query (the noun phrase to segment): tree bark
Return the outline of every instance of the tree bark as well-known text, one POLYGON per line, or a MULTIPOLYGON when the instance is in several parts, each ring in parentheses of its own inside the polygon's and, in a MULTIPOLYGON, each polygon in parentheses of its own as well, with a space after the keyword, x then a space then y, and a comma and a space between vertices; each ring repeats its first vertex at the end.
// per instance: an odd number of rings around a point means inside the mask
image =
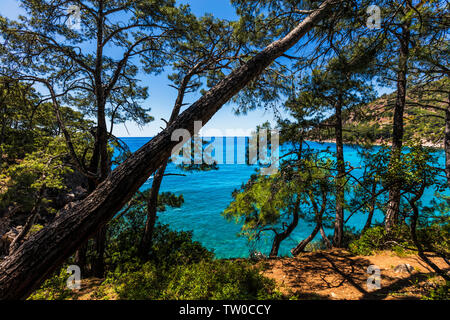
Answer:
MULTIPOLYGON (((313 194, 309 194, 315 215, 316 225, 311 234, 305 239, 299 243, 296 247, 291 250, 291 254, 292 253, 294 257, 303 252, 307 245, 309 243, 313 240, 320 230, 322 237, 326 237, 322 227, 322 222, 323 216, 327 207, 327 192, 322 188, 322 204, 320 210, 319 209, 317 203, 313 194)), ((330 243, 326 241, 327 245, 330 243)))
POLYGON ((24 299, 31 293, 84 242, 110 220, 131 198, 139 188, 158 167, 168 158, 178 141, 172 141, 171 136, 176 129, 185 129, 194 135, 194 121, 200 121, 204 124, 227 102, 237 93, 251 81, 257 77, 277 58, 294 45, 319 21, 323 18, 331 7, 340 1, 326 0, 321 6, 307 17, 289 33, 283 38, 272 43, 243 65, 232 72, 204 95, 178 117, 176 121, 137 151, 119 166, 89 195, 83 200, 75 203, 73 207, 60 211, 60 217, 37 233, 19 247, 13 255, 7 257, 0 265, 0 299, 24 299))
POLYGON ((158 197, 160 188, 164 175, 168 160, 166 159, 161 167, 157 171, 154 176, 152 186, 149 197, 147 201, 147 217, 143 235, 141 241, 139 248, 139 257, 144 258, 148 255, 148 250, 152 241, 154 228, 156 221, 157 217, 157 213, 158 197))
MULTIPOLYGON (((399 160, 401 155, 403 142, 404 126, 404 111, 406 100, 407 79, 408 67, 409 44, 410 40, 410 32, 409 27, 411 23, 407 22, 402 25, 402 33, 399 38, 400 45, 399 52, 399 62, 397 76, 397 89, 396 100, 394 108, 393 133, 392 142, 391 165, 399 160)), ((386 212, 385 221, 385 227, 387 234, 391 233, 393 227, 397 224, 399 212, 401 196, 401 185, 398 183, 393 183, 389 191, 388 207, 386 212)))
POLYGON ((302 252, 303 252, 307 245, 309 243, 312 241, 320 230, 321 224, 322 223, 318 222, 310 235, 305 239, 300 242, 295 248, 291 250, 291 254, 292 252, 293 256, 296 256, 302 252))
POLYGON ((372 186, 371 195, 372 198, 370 202, 370 208, 367 219, 365 225, 362 230, 362 234, 366 232, 371 226, 376 204, 376 198, 375 193, 376 195, 377 184, 375 180, 372 186))
POLYGON ((340 95, 337 100, 335 111, 336 120, 335 124, 336 146, 337 173, 336 180, 336 212, 334 229, 333 244, 334 247, 341 248, 343 245, 344 223, 344 210, 345 196, 344 192, 345 186, 345 174, 346 176, 345 167, 343 145, 343 134, 342 111, 342 95, 340 95))
POLYGON ((282 241, 286 239, 293 231, 297 226, 298 224, 299 219, 300 199, 298 199, 295 204, 294 206, 293 213, 293 217, 292 221, 284 231, 280 233, 276 233, 275 237, 274 238, 271 250, 269 257, 276 257, 278 256, 278 252, 282 241))
POLYGON ((448 184, 450 187, 450 95, 449 93, 448 99, 447 106, 445 114, 445 134, 444 141, 445 161, 445 170, 448 184))
MULTIPOLYGON (((98 155, 100 167, 100 177, 98 182, 104 181, 110 172, 110 163, 107 150, 108 142, 108 136, 105 111, 107 97, 105 93, 105 88, 102 75, 103 69, 103 48, 104 26, 104 4, 103 0, 99 0, 99 4, 97 24, 97 41, 96 56, 95 75, 94 79, 95 83, 95 89, 97 109, 97 133, 96 138, 98 146, 98 155)), ((96 254, 92 266, 92 271, 95 276, 99 278, 103 278, 105 267, 104 256, 106 245, 106 239, 107 225, 105 224, 99 230, 95 238, 95 242, 96 254)))
POLYGON ((106 225, 102 227, 101 227, 99 231, 97 233, 95 239, 95 245, 96 255, 93 262, 92 268, 92 272, 95 277, 99 278, 103 278, 105 271, 105 265, 104 256, 106 244, 106 237, 107 229, 106 225))
POLYGON ((75 255, 74 262, 78 267, 79 265, 82 275, 83 275, 87 273, 87 256, 88 242, 86 241, 85 243, 80 246, 77 250, 75 255))
POLYGON ((332 244, 328 237, 327 236, 323 228, 323 224, 321 224, 319 231, 324 242, 327 248, 327 249, 331 249, 332 248, 332 244))

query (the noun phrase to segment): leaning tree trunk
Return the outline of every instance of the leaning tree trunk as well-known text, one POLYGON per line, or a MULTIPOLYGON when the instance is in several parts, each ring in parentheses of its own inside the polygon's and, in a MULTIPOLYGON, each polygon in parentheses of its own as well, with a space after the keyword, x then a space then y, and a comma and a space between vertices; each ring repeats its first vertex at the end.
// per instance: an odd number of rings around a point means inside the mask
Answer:
MULTIPOLYGON (((399 59, 399 66, 397 74, 397 91, 394 109, 393 134, 392 141, 390 167, 400 160, 402 149, 404 129, 404 111, 406 100, 407 77, 410 34, 409 23, 404 23, 402 26, 402 32, 400 40, 399 59)), ((391 233, 393 227, 397 224, 401 197, 401 185, 396 181, 394 181, 389 190, 389 197, 385 220, 385 227, 387 234, 391 233)))
POLYGON ((292 255, 295 256, 299 255, 302 251, 303 253, 306 247, 315 237, 320 230, 321 226, 321 222, 317 222, 317 223, 311 234, 305 239, 300 242, 296 247, 291 250, 292 255))
POLYGON ((337 173, 336 180, 336 212, 334 229, 333 246, 339 248, 343 246, 344 222, 344 208, 345 196, 344 192, 345 184, 345 167, 343 147, 343 133, 342 110, 342 97, 341 94, 338 98, 335 110, 336 121, 335 124, 336 146, 337 173))
POLYGON ((280 233, 276 233, 273 242, 270 254, 269 256, 272 257, 276 257, 278 256, 278 252, 282 241, 283 241, 288 237, 289 237, 293 230, 297 227, 299 219, 300 199, 298 199, 295 204, 294 206, 293 213, 293 218, 291 222, 288 226, 284 231, 280 233))
POLYGON ((178 129, 185 129, 194 135, 194 121, 208 122, 213 115, 238 92, 250 82, 260 75, 273 61, 294 45, 325 16, 329 9, 340 1, 332 0, 326 0, 321 6, 307 17, 289 33, 283 38, 272 43, 247 62, 232 72, 204 95, 179 116, 176 121, 137 151, 115 169, 111 175, 83 200, 75 203, 73 207, 61 210, 60 217, 34 235, 17 249, 13 255, 7 257, 0 265, 0 299, 24 299, 34 290, 82 244, 103 226, 125 205, 148 178, 169 156, 172 150, 180 142, 171 140, 172 133, 178 129))
MULTIPOLYGON (((299 243, 296 247, 291 250, 292 256, 296 256, 305 250, 306 246, 314 239, 320 230, 322 237, 326 237, 326 236, 323 230, 322 223, 323 216, 327 207, 327 192, 322 189, 322 204, 320 210, 319 210, 316 202, 313 195, 310 195, 311 202, 314 210, 315 214, 316 225, 311 234, 305 239, 299 243)), ((332 245, 328 241, 324 241, 328 245, 332 245)))
POLYGON ((319 231, 321 235, 322 239, 325 244, 327 249, 331 249, 332 248, 332 244, 330 240, 328 238, 323 228, 323 224, 321 224, 319 231))

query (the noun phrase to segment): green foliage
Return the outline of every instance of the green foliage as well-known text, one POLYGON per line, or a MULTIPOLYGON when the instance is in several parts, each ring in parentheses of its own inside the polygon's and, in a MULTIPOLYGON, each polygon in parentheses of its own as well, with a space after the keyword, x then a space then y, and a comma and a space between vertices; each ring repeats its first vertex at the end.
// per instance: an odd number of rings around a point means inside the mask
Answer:
POLYGON ((360 238, 349 243, 349 251, 356 255, 372 255, 377 250, 379 250, 385 246, 386 234, 384 227, 380 226, 366 230, 366 232, 362 234, 360 238))
POLYGON ((178 196, 170 192, 163 192, 158 195, 158 205, 157 210, 161 212, 165 211, 167 206, 169 206, 173 208, 177 208, 181 207, 184 202, 183 194, 178 196))
POLYGON ((259 274, 259 270, 244 262, 228 261, 201 261, 193 264, 176 266, 166 271, 161 272, 155 265, 149 262, 143 265, 139 270, 123 273, 108 283, 115 283, 116 290, 121 299, 152 299, 175 300, 183 299, 190 300, 196 299, 207 300, 230 299, 269 299, 280 298, 281 294, 275 290, 275 283, 259 274))
POLYGON ((40 288, 33 293, 28 299, 31 300, 63 300, 72 298, 73 294, 73 291, 67 288, 67 281, 70 275, 70 274, 66 272, 68 266, 63 266, 60 270, 42 284, 40 288))
MULTIPOLYGON (((235 261, 213 260, 213 254, 196 242, 192 241, 192 233, 171 231, 167 226, 158 226, 155 232, 152 253, 148 261, 142 261, 137 258, 135 247, 123 249, 121 245, 113 244, 121 239, 112 240, 109 249, 109 253, 114 248, 121 251, 112 252, 111 258, 107 260, 109 271, 105 280, 93 293, 96 298, 105 298, 105 292, 111 288, 117 293, 120 299, 153 299, 173 300, 178 299, 278 299, 283 298, 282 294, 277 290, 274 281, 264 277, 260 274, 260 270, 250 263, 245 261, 235 261)), ((44 283, 30 298, 34 300, 60 300, 74 298, 76 293, 67 289, 66 282, 69 276, 63 267, 60 272, 56 274, 44 283)))
MULTIPOLYGON (((143 262, 135 258, 136 254, 135 248, 114 253, 110 262, 112 264, 108 269, 112 270, 108 275, 104 285, 113 286, 121 299, 243 299, 274 298, 279 296, 273 283, 260 275, 258 270, 253 268, 249 263, 243 262, 213 260, 213 254, 192 239, 192 234, 188 232, 178 232, 172 231, 166 226, 157 225, 148 262, 143 262)), ((109 248, 120 248, 120 245, 114 245, 114 240, 109 248)))
MULTIPOLYGON (((427 143, 431 145, 442 146, 445 124, 445 87, 448 87, 449 80, 447 76, 442 79, 433 81, 428 84, 417 85, 408 90, 407 97, 408 103, 406 104, 404 118, 404 141, 419 140, 423 143, 427 143)), ((348 143, 368 142, 373 143, 382 143, 390 140, 392 136, 392 119, 393 115, 391 107, 395 99, 396 93, 394 92, 364 105, 351 107, 343 112, 344 126, 344 141, 348 143)), ((333 139, 332 132, 323 130, 324 139, 333 139)))
POLYGON ((240 235, 247 237, 250 241, 257 240, 267 230, 272 230, 282 231, 286 223, 290 223, 296 210, 300 218, 311 221, 315 221, 315 216, 311 212, 317 213, 320 199, 330 191, 331 184, 327 169, 330 165, 329 161, 318 158, 316 154, 305 152, 297 157, 293 156, 291 160, 287 160, 282 163, 279 171, 271 176, 266 176, 259 174, 252 175, 249 181, 238 190, 233 191, 233 200, 222 214, 229 222, 233 220, 237 223, 243 223, 240 235))
POLYGON ((357 239, 350 242, 349 249, 354 255, 372 255, 376 253, 376 251, 390 249, 397 253, 401 256, 414 249, 410 234, 409 226, 403 224, 395 227, 391 234, 387 235, 383 226, 377 226, 367 230, 357 239))
POLYGON ((229 299, 233 300, 248 299, 272 299, 281 297, 280 293, 275 291, 275 286, 274 282, 260 275, 259 270, 245 262, 231 261, 215 261, 211 262, 201 262, 194 265, 189 268, 183 267, 175 269, 175 276, 171 280, 163 294, 164 299, 205 299, 220 300, 229 299))
MULTIPOLYGON (((4 192, 0 192, 0 208, 3 209, 12 204, 20 204, 22 210, 27 211, 31 209, 37 200, 35 195, 41 188, 45 188, 57 190, 65 189, 64 177, 68 174, 72 172, 71 168, 64 164, 63 151, 61 145, 62 142, 60 138, 49 139, 47 139, 47 146, 38 151, 27 154, 23 159, 19 159, 13 164, 3 169, 0 175, 0 184, 4 192)), ((39 199, 44 203, 50 201, 46 199, 39 199)))
POLYGON ((206 249, 198 242, 192 240, 192 232, 176 232, 169 229, 168 226, 162 225, 158 225, 155 231, 155 235, 150 252, 150 259, 160 266, 170 266, 179 264, 186 265, 198 262, 203 260, 210 261, 214 256, 214 254, 206 249))
MULTIPOLYGON (((387 235, 384 226, 375 226, 365 231, 359 238, 355 239, 349 243, 348 247, 351 252, 356 255, 372 255, 381 250, 392 250, 399 256, 404 256, 408 254, 417 252, 411 237, 409 226, 405 224, 401 224, 394 228, 391 234, 387 235)), ((443 256, 449 257, 449 242, 448 224, 439 226, 431 223, 431 225, 423 225, 417 230, 417 234, 419 241, 426 250, 436 252, 443 256)))
POLYGON ((432 251, 448 258, 450 257, 450 197, 438 193, 437 192, 429 207, 425 207, 419 223, 421 227, 417 233, 418 238, 426 250, 432 251))
POLYGON ((430 291, 426 296, 422 297, 422 300, 450 300, 450 281, 447 281, 444 285, 440 285, 436 288, 430 290, 430 291))

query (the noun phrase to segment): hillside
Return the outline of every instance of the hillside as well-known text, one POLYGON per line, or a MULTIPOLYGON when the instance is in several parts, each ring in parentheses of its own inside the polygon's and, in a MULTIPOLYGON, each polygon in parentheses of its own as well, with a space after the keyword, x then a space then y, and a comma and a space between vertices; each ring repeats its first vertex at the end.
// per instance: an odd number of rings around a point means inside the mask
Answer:
MULTIPOLYGON (((298 257, 292 258, 263 259, 256 264, 262 268, 261 272, 263 276, 274 280, 278 289, 282 292, 284 298, 299 299, 330 300, 388 300, 421 299, 439 285, 443 283, 417 255, 412 254, 400 256, 391 251, 381 251, 372 256, 353 256, 348 251, 339 249, 323 250, 305 253, 298 257), (380 289, 370 291, 367 286, 368 275, 367 268, 371 265, 379 266, 381 273, 380 289), (409 265, 410 270, 398 270, 398 266, 409 265)), ((124 298, 119 295, 120 287, 104 279, 91 278, 82 280, 81 289, 60 297, 58 299, 81 300, 119 300, 124 298)), ((448 270, 448 265, 439 257, 430 257, 433 261, 445 270, 448 270)), ((140 281, 149 281, 149 279, 141 279, 140 281)), ((150 281, 147 285, 152 285, 150 281)))
MULTIPOLYGON (((282 258, 265 261, 264 275, 269 278, 274 279, 284 293, 289 293, 303 299, 361 300, 387 300, 420 299, 438 284, 442 282, 418 256, 414 254, 399 255, 391 251, 381 251, 371 256, 354 256, 345 250, 334 249, 332 250, 318 251, 306 253, 296 258, 282 258), (379 267, 381 275, 380 284, 380 289, 369 289, 366 282, 370 276, 367 272, 368 267, 372 265, 379 267), (409 265, 410 270, 399 268, 405 265, 409 265)), ((433 261, 445 270, 448 270, 448 266, 442 258, 432 257, 433 261)))
MULTIPOLYGON (((444 109, 448 101, 448 79, 437 81, 426 87, 415 86, 408 91, 407 102, 404 115, 405 130, 404 135, 404 141, 420 140, 424 145, 433 147, 442 148, 444 142, 445 114, 444 109)), ((346 143, 358 143, 369 142, 377 144, 390 143, 392 131, 393 113, 393 109, 395 101, 395 92, 390 94, 385 94, 370 104, 351 109, 344 110, 343 114, 344 124, 344 139, 346 143)), ((332 128, 328 128, 320 132, 320 139, 327 141, 333 141, 334 133, 332 128)), ((333 123, 333 117, 331 117, 323 123, 329 124, 333 123)), ((317 132, 313 135, 316 136, 317 132)))

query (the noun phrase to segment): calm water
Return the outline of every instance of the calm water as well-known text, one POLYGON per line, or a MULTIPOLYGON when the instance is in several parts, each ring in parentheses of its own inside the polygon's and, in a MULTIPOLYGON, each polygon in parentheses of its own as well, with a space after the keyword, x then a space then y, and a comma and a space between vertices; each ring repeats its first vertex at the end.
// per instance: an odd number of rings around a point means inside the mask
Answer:
MULTIPOLYGON (((193 231, 193 239, 200 242, 208 249, 213 250, 218 258, 247 257, 250 249, 246 239, 237 236, 240 230, 240 225, 227 221, 221 216, 221 212, 225 209, 232 200, 231 193, 245 183, 254 172, 256 167, 242 164, 222 164, 217 171, 189 173, 185 177, 179 176, 168 176, 164 178, 160 192, 170 191, 178 195, 182 194, 185 201, 181 208, 169 208, 164 212, 158 213, 159 222, 170 225, 173 230, 193 231)), ((311 233, 315 226, 301 221, 291 236, 282 243, 279 253, 283 255, 289 255, 289 250, 311 233)), ((350 146, 344 146, 345 160, 356 166, 361 162, 356 149, 350 146)), ((121 138, 133 153, 151 138, 121 138)), ((362 228, 366 220, 366 214, 356 214, 350 218, 347 225, 362 228)), ((265 241, 261 241, 256 245, 256 249, 266 254, 270 251, 272 237, 267 236, 265 241)), ((335 152, 335 144, 309 142, 311 147, 318 150, 324 150, 328 148, 335 152)), ((236 144, 245 144, 244 138, 226 138, 226 147, 236 144)), ((427 204, 434 196, 434 190, 430 189, 424 194, 423 203, 427 204)), ((174 164, 169 164, 167 173, 179 173, 174 164)), ((152 183, 151 177, 140 189, 150 188, 152 183)), ((383 215, 378 212, 373 220, 382 221, 383 215)), ((443 153, 438 161, 443 163, 443 153)), ((358 174, 357 169, 354 174, 358 174)), ((327 230, 328 234, 332 230, 327 230)))

